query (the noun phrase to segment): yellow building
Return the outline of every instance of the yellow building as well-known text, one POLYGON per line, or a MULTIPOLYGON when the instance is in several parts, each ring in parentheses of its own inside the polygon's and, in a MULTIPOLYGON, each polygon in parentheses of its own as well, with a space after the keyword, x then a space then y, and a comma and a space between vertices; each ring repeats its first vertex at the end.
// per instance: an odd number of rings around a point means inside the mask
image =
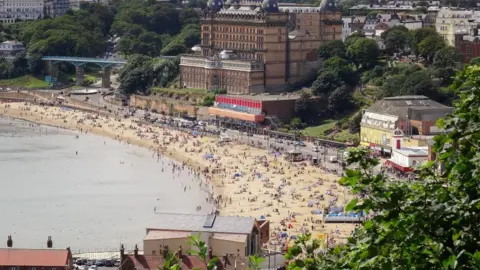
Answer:
POLYGON ((472 10, 461 10, 453 9, 446 7, 442 7, 438 13, 436 18, 435 27, 437 31, 445 40, 449 46, 455 46, 455 33, 469 33, 472 27, 476 26, 475 18, 480 15, 472 10))
POLYGON ((430 138, 441 131, 436 125, 436 121, 452 111, 452 108, 431 100, 424 96, 399 96, 397 97, 388 97, 374 103, 365 111, 362 117, 360 135, 361 145, 372 148, 373 150, 389 154, 391 153, 391 146, 392 134, 395 129, 401 129, 405 135, 405 146, 426 146, 426 140, 430 138))

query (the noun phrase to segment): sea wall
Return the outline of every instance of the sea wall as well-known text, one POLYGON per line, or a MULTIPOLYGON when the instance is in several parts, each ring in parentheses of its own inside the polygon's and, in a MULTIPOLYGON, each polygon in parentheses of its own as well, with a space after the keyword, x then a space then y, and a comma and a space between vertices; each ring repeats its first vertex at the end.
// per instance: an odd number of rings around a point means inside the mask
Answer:
POLYGON ((0 92, 0 100, 17 101, 31 101, 35 100, 35 96, 34 96, 30 94, 19 92, 0 92))
POLYGON ((155 110, 159 113, 170 115, 176 115, 185 114, 191 117, 196 117, 199 111, 199 107, 185 103, 177 101, 170 100, 157 97, 146 96, 132 95, 130 98, 130 106, 143 109, 155 110))

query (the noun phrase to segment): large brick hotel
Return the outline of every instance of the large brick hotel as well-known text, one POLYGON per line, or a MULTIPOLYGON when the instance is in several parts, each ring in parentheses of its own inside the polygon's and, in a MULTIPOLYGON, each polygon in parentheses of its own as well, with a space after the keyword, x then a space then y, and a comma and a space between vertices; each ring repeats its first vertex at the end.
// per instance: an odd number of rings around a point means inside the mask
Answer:
POLYGON ((337 8, 334 0, 325 0, 317 7, 308 7, 297 5, 280 6, 275 0, 258 1, 254 0, 210 0, 207 7, 201 15, 201 44, 192 48, 194 53, 181 56, 180 65, 180 83, 182 87, 212 90, 220 88, 226 89, 229 94, 241 94, 282 92, 291 85, 301 81, 317 70, 319 63, 316 52, 318 47, 328 41, 341 39, 342 27, 341 15, 337 8))
POLYGON ((290 96, 267 96, 261 93, 279 93, 315 74, 320 64, 317 58, 317 48, 330 40, 341 40, 342 30, 341 15, 334 0, 323 0, 318 7, 289 4, 281 6, 274 0, 259 1, 255 0, 210 0, 207 7, 201 15, 201 44, 192 48, 193 53, 180 56, 180 86, 187 88, 197 88, 209 90, 226 89, 229 95, 239 95, 235 97, 218 97, 215 104, 209 111, 211 115, 224 120, 231 120, 239 124, 259 124, 270 116, 275 116, 285 123, 292 119, 294 108, 294 98, 290 96))

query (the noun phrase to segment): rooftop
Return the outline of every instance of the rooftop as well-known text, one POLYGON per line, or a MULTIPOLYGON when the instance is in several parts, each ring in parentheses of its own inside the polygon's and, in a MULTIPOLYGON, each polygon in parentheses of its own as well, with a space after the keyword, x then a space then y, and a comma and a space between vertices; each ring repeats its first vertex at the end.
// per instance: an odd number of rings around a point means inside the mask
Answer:
POLYGON ((409 109, 413 109, 417 111, 426 110, 442 110, 448 111, 452 109, 452 108, 432 100, 425 96, 419 95, 414 96, 406 96, 388 97, 378 101, 371 105, 366 111, 369 112, 394 116, 399 116, 397 117, 404 118, 408 116, 409 109))
POLYGON ((401 154, 405 156, 428 156, 428 147, 403 147, 400 149, 394 149, 394 151, 401 154))
POLYGON ((295 94, 284 94, 286 95, 278 94, 273 95, 267 94, 260 94, 256 95, 223 95, 227 97, 228 97, 245 99, 259 101, 264 101, 283 100, 295 100, 299 98, 300 98, 300 96, 295 94))
POLYGON ((0 249, 0 266, 26 266, 37 267, 64 266, 67 262, 69 254, 69 249, 16 249, 8 248, 6 249, 0 249))
MULTIPOLYGON (((163 266, 165 261, 162 256, 157 256, 137 255, 136 257, 133 255, 125 255, 125 260, 122 269, 129 270, 155 270, 159 268, 159 266, 163 266)), ((225 258, 220 258, 217 262, 217 269, 222 270, 244 270, 248 269, 248 259, 243 257, 238 257, 229 255, 225 258)), ((199 257, 191 255, 183 255, 180 264, 180 269, 184 270, 195 269, 206 270, 206 267, 199 257)), ((172 250, 172 252, 176 252, 176 250, 172 250)))
POLYGON ((214 216, 213 220, 209 220, 209 215, 189 214, 159 213, 159 223, 156 225, 147 229, 147 237, 150 230, 186 231, 189 232, 215 232, 222 233, 245 234, 250 234, 255 225, 255 218, 251 217, 218 216, 214 216), (208 220, 210 222, 209 226, 205 226, 208 220))

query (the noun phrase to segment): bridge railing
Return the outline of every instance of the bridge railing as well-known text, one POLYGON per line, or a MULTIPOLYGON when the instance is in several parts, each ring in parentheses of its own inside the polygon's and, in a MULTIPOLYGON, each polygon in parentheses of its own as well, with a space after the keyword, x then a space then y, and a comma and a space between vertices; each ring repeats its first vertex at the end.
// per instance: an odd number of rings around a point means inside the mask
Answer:
POLYGON ((103 58, 89 58, 79 57, 61 56, 46 56, 41 59, 43 60, 60 60, 77 61, 96 62, 102 62, 121 63, 126 63, 126 61, 124 60, 111 60, 103 58))

